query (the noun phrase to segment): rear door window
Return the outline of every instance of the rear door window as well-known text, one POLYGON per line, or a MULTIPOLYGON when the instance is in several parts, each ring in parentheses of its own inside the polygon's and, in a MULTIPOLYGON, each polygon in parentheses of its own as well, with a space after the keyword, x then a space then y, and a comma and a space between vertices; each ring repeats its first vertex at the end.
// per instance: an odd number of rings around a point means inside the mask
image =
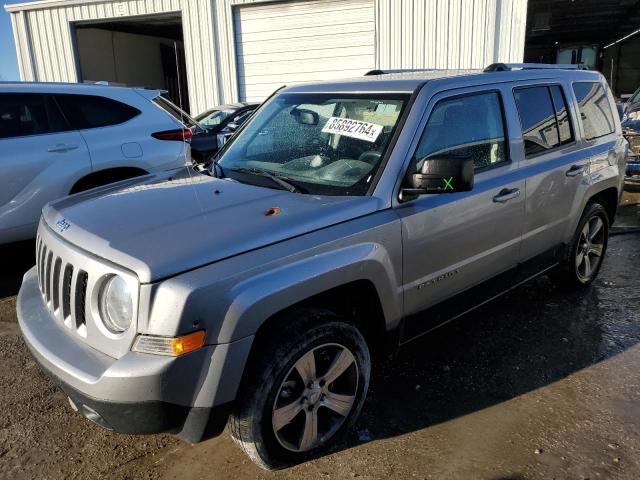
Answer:
POLYGON ((8 138, 53 133, 70 130, 57 106, 50 96, 43 94, 8 94, 0 94, 0 138, 8 138))
POLYGON ((429 158, 442 157, 461 158, 472 157, 476 170, 496 166, 508 161, 502 107, 499 95, 495 92, 489 92, 455 97, 442 100, 436 104, 423 133, 416 151, 417 168, 421 169, 421 162, 429 158))
POLYGON ((519 114, 526 156, 536 155, 574 141, 565 100, 561 88, 555 84, 551 86, 540 86, 519 88, 514 90, 514 97, 519 114))
POLYGON ((602 85, 597 82, 581 82, 573 84, 573 88, 578 104, 584 130, 585 137, 588 141, 611 133, 615 131, 614 117, 611 108, 608 97, 602 85))
POLYGON ((549 87, 551 93, 556 115, 556 119, 558 126, 560 144, 564 144, 572 142, 574 139, 573 132, 564 94, 561 87, 558 85, 553 85, 549 87))
POLYGON ((129 105, 104 97, 88 95, 68 95, 56 95, 56 99, 63 110, 68 121, 77 129, 87 129, 111 126, 121 124, 135 117, 141 113, 139 110, 129 105))

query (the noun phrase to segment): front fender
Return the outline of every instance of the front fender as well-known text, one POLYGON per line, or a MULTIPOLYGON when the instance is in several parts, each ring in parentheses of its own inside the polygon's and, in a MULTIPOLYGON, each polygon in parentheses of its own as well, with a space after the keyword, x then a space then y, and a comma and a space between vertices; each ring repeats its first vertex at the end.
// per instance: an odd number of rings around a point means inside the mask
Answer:
POLYGON ((233 257, 177 276, 155 284, 142 285, 140 295, 139 333, 173 336, 201 328, 206 329, 206 344, 228 343, 255 334, 263 322, 278 312, 322 292, 357 281, 370 281, 377 292, 388 330, 397 326, 402 315, 402 247, 400 221, 393 211, 387 210, 233 257))
POLYGON ((229 293, 232 300, 217 336, 217 342, 229 342, 255 333, 265 320, 284 309, 323 292, 360 280, 370 281, 374 286, 383 309, 386 324, 389 329, 397 326, 401 316, 401 292, 392 280, 396 275, 388 253, 382 245, 374 243, 365 243, 318 255, 284 266, 251 278, 236 285, 229 293))

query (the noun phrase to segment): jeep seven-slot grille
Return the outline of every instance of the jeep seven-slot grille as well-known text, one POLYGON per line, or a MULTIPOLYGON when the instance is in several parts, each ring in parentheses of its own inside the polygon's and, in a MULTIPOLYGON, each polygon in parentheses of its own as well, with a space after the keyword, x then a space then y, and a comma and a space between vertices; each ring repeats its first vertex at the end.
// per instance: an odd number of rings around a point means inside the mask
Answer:
POLYGON ((86 300, 88 280, 88 273, 76 268, 49 248, 39 236, 36 242, 36 253, 39 287, 44 299, 56 317, 61 319, 70 327, 79 328, 86 324, 86 300))

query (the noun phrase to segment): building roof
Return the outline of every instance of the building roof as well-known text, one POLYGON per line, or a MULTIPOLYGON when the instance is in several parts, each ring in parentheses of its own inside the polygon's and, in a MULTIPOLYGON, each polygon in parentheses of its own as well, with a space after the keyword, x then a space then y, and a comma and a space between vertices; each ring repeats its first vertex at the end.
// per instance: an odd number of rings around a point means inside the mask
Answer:
POLYGON ((37 0, 39 1, 14 3, 4 5, 5 10, 10 13, 27 10, 33 10, 60 7, 65 7, 77 5, 104 2, 104 0, 37 0))

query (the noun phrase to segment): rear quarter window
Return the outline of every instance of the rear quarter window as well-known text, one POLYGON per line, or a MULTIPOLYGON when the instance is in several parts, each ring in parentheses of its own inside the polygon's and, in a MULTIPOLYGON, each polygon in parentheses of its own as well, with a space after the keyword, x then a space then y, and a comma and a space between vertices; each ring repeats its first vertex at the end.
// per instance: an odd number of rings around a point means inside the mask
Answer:
POLYGON ((615 125, 614 118, 608 96, 605 90, 601 84, 597 82, 579 82, 573 84, 573 88, 577 101, 586 139, 591 140, 611 133, 615 131, 615 125))
POLYGON ((134 107, 112 99, 98 96, 86 95, 56 95, 56 99, 62 108, 67 119, 76 129, 86 129, 104 127, 118 125, 128 121, 140 114, 140 110, 134 107))

